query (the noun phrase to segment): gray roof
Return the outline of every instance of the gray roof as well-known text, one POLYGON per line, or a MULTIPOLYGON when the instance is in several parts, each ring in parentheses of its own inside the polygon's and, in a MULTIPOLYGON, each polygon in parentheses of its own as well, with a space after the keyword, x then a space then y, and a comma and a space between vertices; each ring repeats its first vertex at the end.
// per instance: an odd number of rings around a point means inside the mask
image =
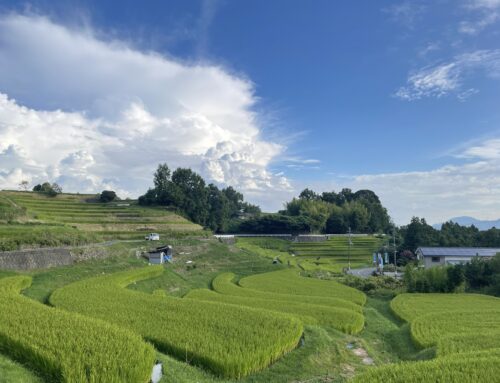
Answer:
POLYGON ((420 253, 425 257, 434 256, 442 256, 465 257, 475 257, 473 256, 491 257, 495 255, 500 252, 500 248, 485 248, 479 247, 475 248, 455 247, 421 247, 416 250, 420 253))

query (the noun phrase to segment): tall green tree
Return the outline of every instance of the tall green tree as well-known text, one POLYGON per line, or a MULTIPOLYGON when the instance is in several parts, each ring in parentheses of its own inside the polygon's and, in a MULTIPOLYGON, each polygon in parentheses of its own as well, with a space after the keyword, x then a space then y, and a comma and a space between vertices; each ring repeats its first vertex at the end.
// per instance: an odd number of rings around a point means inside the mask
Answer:
POLYGON ((225 194, 214 185, 210 183, 207 188, 208 196, 208 203, 209 207, 208 216, 206 224, 210 229, 217 233, 221 233, 225 232, 227 228, 229 223, 230 213, 230 204, 225 194))
POLYGON ((209 211, 208 206, 208 194, 205 186, 205 182, 202 177, 188 168, 177 168, 172 175, 172 182, 175 186, 175 196, 174 200, 176 205, 187 214, 189 218, 195 222, 205 225, 207 220, 209 211))

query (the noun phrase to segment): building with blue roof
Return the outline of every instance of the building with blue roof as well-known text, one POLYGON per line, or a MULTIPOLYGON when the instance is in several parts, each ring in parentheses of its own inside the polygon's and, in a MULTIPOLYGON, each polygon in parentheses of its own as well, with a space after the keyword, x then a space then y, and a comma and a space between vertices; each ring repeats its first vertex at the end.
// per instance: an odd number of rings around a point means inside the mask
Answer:
POLYGON ((422 262, 426 268, 438 266, 469 263, 474 257, 479 257, 483 259, 490 259, 498 253, 500 253, 500 248, 488 248, 478 247, 474 248, 456 247, 419 247, 416 252, 417 258, 422 262))

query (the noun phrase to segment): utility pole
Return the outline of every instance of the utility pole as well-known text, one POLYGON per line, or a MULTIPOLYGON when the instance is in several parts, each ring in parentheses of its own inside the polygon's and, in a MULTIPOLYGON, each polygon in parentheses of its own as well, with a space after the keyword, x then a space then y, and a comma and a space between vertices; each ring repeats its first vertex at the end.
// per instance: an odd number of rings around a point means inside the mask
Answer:
POLYGON ((397 252, 395 238, 395 228, 393 231, 393 237, 394 255, 395 273, 396 278, 397 276, 397 252))
POLYGON ((349 226, 348 235, 348 268, 349 272, 351 269, 351 265, 350 256, 352 243, 351 236, 351 229, 349 226))

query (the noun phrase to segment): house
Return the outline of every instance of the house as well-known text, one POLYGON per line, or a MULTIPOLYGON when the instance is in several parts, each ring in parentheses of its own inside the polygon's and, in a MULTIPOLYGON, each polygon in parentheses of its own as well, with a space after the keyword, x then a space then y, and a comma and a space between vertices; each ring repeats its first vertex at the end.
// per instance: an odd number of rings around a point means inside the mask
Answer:
POLYGON ((479 257, 485 259, 490 259, 498 253, 500 253, 500 248, 480 248, 482 247, 474 248, 452 247, 419 247, 416 252, 417 257, 421 262, 422 260, 425 267, 426 268, 445 265, 451 265, 470 262, 475 257, 479 257))

